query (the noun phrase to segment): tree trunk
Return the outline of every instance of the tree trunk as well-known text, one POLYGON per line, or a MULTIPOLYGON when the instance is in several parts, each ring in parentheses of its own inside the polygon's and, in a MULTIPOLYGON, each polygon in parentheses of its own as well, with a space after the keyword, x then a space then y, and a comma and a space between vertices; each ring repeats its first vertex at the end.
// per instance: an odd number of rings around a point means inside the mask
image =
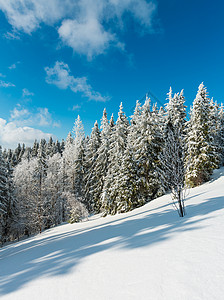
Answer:
POLYGON ((184 216, 184 212, 181 200, 181 193, 179 189, 178 193, 178 197, 179 209, 180 217, 183 217, 184 216))

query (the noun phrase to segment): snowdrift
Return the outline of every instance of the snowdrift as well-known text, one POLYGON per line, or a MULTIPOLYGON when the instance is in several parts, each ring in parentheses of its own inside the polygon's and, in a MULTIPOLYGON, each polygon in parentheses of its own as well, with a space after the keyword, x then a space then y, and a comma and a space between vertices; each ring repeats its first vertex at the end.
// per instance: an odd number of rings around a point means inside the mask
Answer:
POLYGON ((0 296, 2 300, 11 299, 15 300, 76 299, 117 299, 179 299, 214 299, 224 300, 224 168, 215 171, 211 181, 199 187, 190 190, 186 200, 186 209, 187 215, 181 219, 170 203, 170 196, 166 195, 155 200, 140 208, 128 213, 102 218, 96 215, 88 221, 76 224, 65 224, 46 231, 41 234, 23 241, 6 246, 0 250, 0 296))

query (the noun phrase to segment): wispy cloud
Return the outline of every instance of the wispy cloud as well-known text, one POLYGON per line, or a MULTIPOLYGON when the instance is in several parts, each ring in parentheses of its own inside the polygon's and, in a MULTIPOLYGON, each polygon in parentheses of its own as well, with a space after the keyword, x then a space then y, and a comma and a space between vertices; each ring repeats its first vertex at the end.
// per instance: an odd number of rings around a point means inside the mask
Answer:
POLYGON ((9 87, 15 87, 15 85, 13 83, 4 81, 2 80, 0 80, 0 87, 8 88, 9 87))
POLYGON ((0 8, 5 14, 13 29, 12 33, 7 32, 8 38, 17 38, 16 32, 21 31, 30 34, 44 24, 52 26, 58 31, 59 36, 64 44, 72 48, 75 52, 86 56, 90 59, 95 56, 104 53, 108 48, 112 46, 120 48, 124 48, 124 44, 119 37, 121 31, 126 29, 125 23, 130 18, 144 30, 151 31, 155 12, 157 8, 156 0, 93 0, 68 0, 64 1, 58 0, 7 0, 0 0, 0 8), (129 18, 125 17, 129 14, 129 18))
POLYGON ((58 122, 52 119, 52 116, 48 109, 49 108, 38 108, 34 111, 31 111, 26 108, 23 108, 19 103, 11 112, 10 117, 10 121, 14 122, 17 126, 35 126, 48 127, 46 126, 60 127, 60 122, 58 122))
POLYGON ((37 129, 30 127, 22 127, 18 126, 15 122, 8 122, 0 117, 0 143, 3 147, 8 148, 14 148, 16 147, 18 143, 23 143, 27 145, 27 146, 31 146, 33 143, 35 139, 39 140, 43 138, 48 139, 53 135, 49 133, 46 133, 38 129, 37 129))
POLYGON ((16 107, 12 110, 14 111, 11 111, 10 119, 13 120, 22 118, 27 117, 31 116, 30 115, 30 114, 29 110, 21 108, 22 109, 20 109, 16 107))
POLYGON ((10 70, 12 69, 15 69, 16 68, 16 64, 15 63, 11 65, 8 67, 10 70))
POLYGON ((52 125, 53 127, 60 128, 61 127, 61 123, 59 122, 53 122, 52 125))
POLYGON ((73 106, 72 109, 73 111, 77 111, 80 110, 81 106, 77 104, 73 106))
POLYGON ((39 108, 38 111, 39 112, 35 115, 33 115, 34 119, 36 119, 38 122, 39 126, 48 126, 52 124, 52 117, 48 110, 48 108, 39 108))
POLYGON ((0 73, 0 77, 4 78, 5 77, 6 77, 4 74, 0 73))
MULTIPOLYGON (((11 70, 18 68, 17 67, 17 65, 21 63, 22 62, 18 61, 14 63, 7 68, 11 70)), ((0 1, 1 1, 2 0, 0 0, 0 1)))
POLYGON ((46 81, 48 84, 52 84, 57 86, 58 88, 62 89, 66 89, 68 88, 75 93, 79 92, 80 93, 89 100, 99 101, 103 102, 107 101, 111 98, 107 96, 103 96, 98 92, 94 91, 91 85, 87 83, 87 78, 85 77, 75 77, 70 74, 71 73, 69 68, 68 65, 63 62, 59 62, 57 61, 54 66, 55 67, 49 68, 51 67, 46 67, 45 70, 47 75, 46 77, 46 81))
POLYGON ((6 39, 11 40, 20 40, 20 36, 18 32, 14 31, 10 32, 11 31, 7 32, 3 35, 6 39))
POLYGON ((34 93, 30 92, 28 89, 24 88, 22 91, 23 93, 23 97, 32 96, 34 96, 34 93))

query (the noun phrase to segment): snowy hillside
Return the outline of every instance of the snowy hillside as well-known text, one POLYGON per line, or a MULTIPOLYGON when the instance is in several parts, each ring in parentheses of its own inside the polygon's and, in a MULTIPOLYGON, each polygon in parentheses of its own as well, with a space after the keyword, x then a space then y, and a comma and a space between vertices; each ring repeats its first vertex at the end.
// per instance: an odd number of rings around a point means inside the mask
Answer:
POLYGON ((15 300, 76 299, 154 299, 204 299, 223 299, 224 289, 224 168, 216 171, 210 182, 191 190, 186 202, 187 214, 184 218, 180 218, 169 203, 171 199, 168 195, 161 197, 142 207, 131 212, 103 218, 96 216, 88 221, 74 225, 67 224, 48 230, 41 234, 23 241, 5 247, 0 250, 0 293, 2 300, 11 299, 15 300))

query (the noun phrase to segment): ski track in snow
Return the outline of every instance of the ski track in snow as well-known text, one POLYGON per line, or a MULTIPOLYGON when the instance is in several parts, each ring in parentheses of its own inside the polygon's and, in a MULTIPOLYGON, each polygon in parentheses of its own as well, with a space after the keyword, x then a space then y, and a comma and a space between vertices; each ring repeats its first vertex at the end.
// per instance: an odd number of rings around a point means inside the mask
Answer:
POLYGON ((43 233, 17 243, 6 246, 0 250, 0 299, 7 300, 65 299, 70 300, 94 299, 98 300, 121 299, 146 299, 197 300, 201 299, 224 300, 224 168, 215 171, 211 181, 199 187, 191 189, 186 201, 187 216, 180 218, 172 208, 169 195, 162 196, 140 208, 128 213, 102 218, 98 215, 85 222, 76 224, 66 224, 47 230, 43 233))

